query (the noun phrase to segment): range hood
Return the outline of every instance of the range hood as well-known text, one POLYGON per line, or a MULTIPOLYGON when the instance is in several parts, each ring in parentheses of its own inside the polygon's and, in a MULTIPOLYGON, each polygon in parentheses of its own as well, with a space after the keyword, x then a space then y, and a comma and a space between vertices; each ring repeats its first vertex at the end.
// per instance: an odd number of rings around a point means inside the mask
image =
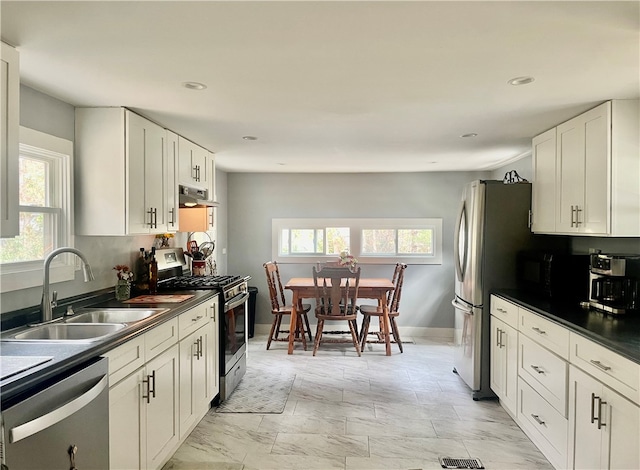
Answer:
POLYGON ((187 185, 179 185, 179 205, 181 208, 200 207, 215 207, 219 205, 217 202, 210 201, 208 195, 208 190, 186 186, 187 185))

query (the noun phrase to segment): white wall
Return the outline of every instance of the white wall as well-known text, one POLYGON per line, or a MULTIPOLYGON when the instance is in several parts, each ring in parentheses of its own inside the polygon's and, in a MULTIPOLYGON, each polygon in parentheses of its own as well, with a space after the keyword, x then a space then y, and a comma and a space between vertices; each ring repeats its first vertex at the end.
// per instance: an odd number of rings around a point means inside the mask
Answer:
MULTIPOLYGON (((265 275, 262 264, 271 259, 271 219, 285 217, 352 217, 356 218, 397 217, 443 217, 443 265, 410 265, 405 273, 400 326, 428 328, 453 328, 453 310, 450 304, 454 292, 453 243, 454 224, 463 186, 474 179, 487 178, 489 174, 472 172, 446 172, 441 173, 337 174, 274 174, 228 173, 228 271, 234 274, 248 274, 253 277, 249 284, 259 288, 256 319, 257 324, 270 324, 272 320, 265 275)), ((283 282, 292 277, 310 277, 311 265, 299 264, 280 264, 283 282)), ((369 277, 392 277, 393 265, 368 265, 363 265, 363 275, 369 277)))

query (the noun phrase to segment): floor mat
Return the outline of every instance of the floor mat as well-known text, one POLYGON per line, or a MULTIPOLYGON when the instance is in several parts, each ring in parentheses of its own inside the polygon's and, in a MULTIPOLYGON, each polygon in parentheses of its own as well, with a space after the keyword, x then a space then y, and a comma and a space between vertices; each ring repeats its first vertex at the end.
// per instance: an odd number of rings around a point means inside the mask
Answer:
POLYGON ((257 413, 266 414, 283 412, 290 392, 295 379, 295 375, 287 376, 271 376, 249 371, 244 376, 236 389, 229 398, 216 408, 215 412, 220 413, 257 413))

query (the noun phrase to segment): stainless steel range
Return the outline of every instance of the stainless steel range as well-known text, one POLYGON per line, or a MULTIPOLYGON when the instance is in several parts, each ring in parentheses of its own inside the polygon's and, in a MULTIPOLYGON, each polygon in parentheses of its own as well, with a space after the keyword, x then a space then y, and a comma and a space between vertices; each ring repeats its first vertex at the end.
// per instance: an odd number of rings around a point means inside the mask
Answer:
POLYGON ((220 379, 220 402, 224 401, 234 390, 246 371, 246 352, 248 337, 248 302, 249 296, 247 282, 251 277, 230 275, 218 276, 193 276, 190 271, 182 248, 159 249, 155 254, 158 262, 158 289, 163 291, 186 290, 216 290, 219 294, 219 306, 220 379))

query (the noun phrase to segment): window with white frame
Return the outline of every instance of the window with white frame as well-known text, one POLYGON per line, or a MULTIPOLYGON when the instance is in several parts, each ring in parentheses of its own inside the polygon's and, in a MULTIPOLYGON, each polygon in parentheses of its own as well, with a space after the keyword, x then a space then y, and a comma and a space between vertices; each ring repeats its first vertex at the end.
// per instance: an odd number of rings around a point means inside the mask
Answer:
POLYGON ((272 219, 272 257, 280 263, 307 263, 336 258, 341 252, 346 251, 356 257, 360 263, 381 264, 401 262, 413 264, 442 264, 442 218, 399 218, 397 219, 272 219))
MULTIPOLYGON (((72 161, 73 145, 70 141, 30 129, 21 127, 20 132, 19 163, 19 213, 20 235, 14 238, 0 240, 0 260, 1 292, 42 285, 43 260, 51 251, 63 246, 73 246, 72 221, 72 161)), ((70 256, 63 254, 55 258, 51 266, 51 281, 56 282, 74 279, 75 260, 70 256)))

